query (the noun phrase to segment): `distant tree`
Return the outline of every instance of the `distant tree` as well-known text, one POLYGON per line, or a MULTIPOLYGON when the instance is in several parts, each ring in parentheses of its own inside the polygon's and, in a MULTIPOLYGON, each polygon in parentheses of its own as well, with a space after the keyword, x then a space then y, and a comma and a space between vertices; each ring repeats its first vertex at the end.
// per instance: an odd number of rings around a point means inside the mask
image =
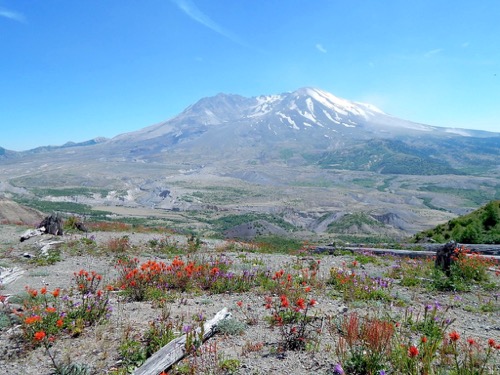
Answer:
POLYGON ((499 209, 495 206, 499 205, 494 203, 497 203, 492 201, 488 203, 485 207, 483 219, 483 225, 486 230, 488 230, 494 227, 499 223, 500 223, 500 218, 499 209))
POLYGON ((482 242, 482 238, 480 229, 477 224, 478 223, 471 223, 465 227, 461 234, 461 238, 458 242, 470 244, 480 243, 482 242))

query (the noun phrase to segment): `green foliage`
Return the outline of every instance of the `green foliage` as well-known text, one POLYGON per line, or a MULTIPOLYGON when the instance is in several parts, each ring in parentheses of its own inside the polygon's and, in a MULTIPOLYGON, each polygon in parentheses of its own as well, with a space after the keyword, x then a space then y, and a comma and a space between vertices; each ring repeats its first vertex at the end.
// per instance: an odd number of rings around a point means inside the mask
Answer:
POLYGON ((119 347, 118 351, 123 361, 123 367, 133 369, 133 368, 141 366, 145 361, 147 359, 146 350, 139 341, 130 339, 125 339, 119 347))
POLYGON ((473 285, 479 285, 487 288, 491 287, 489 268, 495 266, 495 260, 490 259, 473 254, 466 248, 455 249, 455 253, 452 259, 452 263, 447 275, 439 269, 434 269, 432 275, 432 287, 438 290, 469 291, 473 285))
POLYGON ((247 328, 247 324, 246 324, 235 319, 225 319, 220 322, 217 326, 217 331, 222 334, 232 336, 237 335, 241 335, 244 333, 247 328))
POLYGON ((369 171, 373 171, 383 174, 435 175, 442 174, 462 174, 442 159, 431 157, 428 150, 417 147, 413 147, 405 142, 394 140, 385 140, 375 139, 362 144, 352 145, 348 148, 325 152, 318 155, 306 155, 306 160, 317 164, 323 168, 328 168, 369 171))
POLYGON ((34 258, 33 258, 32 262, 38 266, 42 266, 51 265, 61 261, 61 253, 60 249, 50 249, 45 257, 41 255, 34 258))
POLYGON ((237 215, 229 215, 218 218, 210 221, 216 230, 221 233, 233 227, 243 224, 253 222, 259 220, 263 220, 276 225, 288 231, 296 230, 296 228, 292 225, 283 220, 280 216, 276 215, 266 214, 250 213, 245 214, 237 215))
POLYGON ((432 229, 415 234, 414 241, 417 242, 424 238, 430 238, 438 242, 445 242, 452 239, 460 243, 474 244, 481 243, 500 244, 500 200, 496 200, 488 203, 484 206, 468 214, 451 220, 444 224, 441 224, 432 229))
POLYGON ((259 252, 266 253, 281 253, 288 254, 298 252, 303 246, 303 242, 297 239, 287 237, 275 236, 262 236, 256 238, 254 242, 257 246, 259 252))
POLYGON ((93 210, 91 206, 89 205, 71 202, 56 202, 48 201, 37 199, 32 199, 21 197, 14 197, 13 200, 22 205, 36 209, 42 212, 59 212, 70 213, 76 215, 83 215, 96 219, 102 219, 107 217, 112 212, 106 211, 93 210))
POLYGON ((109 190, 103 189, 97 189, 82 187, 74 187, 70 188, 60 188, 56 189, 52 188, 38 188, 32 189, 33 193, 41 197, 47 196, 58 197, 67 197, 82 196, 90 198, 95 194, 97 194, 101 197, 105 197, 109 192, 109 190))
POLYGON ((493 198, 494 198, 494 194, 490 193, 490 191, 481 188, 475 189, 466 189, 446 187, 440 186, 433 184, 427 184, 429 185, 422 186, 417 190, 443 194, 448 195, 453 195, 468 200, 474 204, 479 205, 484 204, 493 198))
POLYGON ((338 220, 333 222, 328 225, 328 233, 342 233, 348 231, 354 227, 360 229, 363 225, 367 225, 371 227, 383 227, 383 224, 376 220, 366 213, 358 212, 344 215, 343 217, 338 220))

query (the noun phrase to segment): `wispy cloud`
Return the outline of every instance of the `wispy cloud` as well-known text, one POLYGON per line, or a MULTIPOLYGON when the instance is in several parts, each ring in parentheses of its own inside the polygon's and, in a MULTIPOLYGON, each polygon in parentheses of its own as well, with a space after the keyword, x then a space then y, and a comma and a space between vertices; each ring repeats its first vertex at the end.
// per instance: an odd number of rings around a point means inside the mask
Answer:
POLYGON ((424 56, 427 58, 431 57, 442 52, 444 50, 440 48, 436 49, 435 49, 425 52, 424 56))
POLYGON ((18 12, 7 10, 9 9, 1 8, 0 6, 0 17, 2 17, 10 19, 18 22, 25 23, 26 21, 26 19, 24 15, 18 12))
POLYGON ((318 43, 319 44, 315 44, 317 45, 315 46, 317 50, 323 53, 327 53, 326 47, 325 49, 322 44, 318 43))
POLYGON ((221 35, 241 45, 247 45, 242 41, 234 34, 228 30, 227 30, 215 22, 209 17, 205 14, 190 0, 172 0, 188 17, 221 35))

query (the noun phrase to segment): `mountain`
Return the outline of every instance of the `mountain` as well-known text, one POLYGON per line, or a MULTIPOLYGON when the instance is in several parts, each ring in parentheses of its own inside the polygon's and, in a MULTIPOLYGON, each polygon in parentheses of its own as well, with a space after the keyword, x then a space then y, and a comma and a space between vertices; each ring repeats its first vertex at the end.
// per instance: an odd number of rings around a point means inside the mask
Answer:
POLYGON ((192 212, 192 216, 175 217, 184 225, 210 231, 212 216, 259 214, 277 215, 301 232, 334 235, 339 228, 359 234, 361 228, 370 227, 370 235, 379 230, 375 220, 388 228, 380 233, 412 234, 471 210, 491 200, 500 198, 500 181, 499 177, 500 133, 431 126, 397 118, 370 104, 348 101, 316 88, 303 88, 293 92, 247 98, 239 95, 220 94, 200 100, 172 119, 109 139, 96 139, 78 144, 42 147, 19 153, 0 149, 0 190, 14 197, 47 203, 47 208, 63 202, 116 211, 115 207, 150 209, 152 215, 159 214, 158 209, 174 212, 192 212), (354 226, 336 225, 335 220, 360 221, 354 226), (193 220, 193 215, 204 216, 193 220))
POLYGON ((337 168, 353 170, 375 171, 380 173, 431 174, 465 173, 471 168, 495 168, 500 150, 500 134, 481 131, 435 127, 399 119, 389 115, 372 105, 345 100, 319 89, 303 88, 291 93, 247 98, 237 95, 219 94, 211 98, 204 98, 188 108, 175 118, 134 132, 120 135, 110 141, 108 146, 114 149, 127 144, 130 150, 122 156, 151 161, 161 158, 161 154, 180 151, 184 154, 191 154, 203 151, 212 156, 215 161, 238 153, 247 158, 254 158, 260 162, 288 156, 296 163, 316 164, 324 168, 337 168))

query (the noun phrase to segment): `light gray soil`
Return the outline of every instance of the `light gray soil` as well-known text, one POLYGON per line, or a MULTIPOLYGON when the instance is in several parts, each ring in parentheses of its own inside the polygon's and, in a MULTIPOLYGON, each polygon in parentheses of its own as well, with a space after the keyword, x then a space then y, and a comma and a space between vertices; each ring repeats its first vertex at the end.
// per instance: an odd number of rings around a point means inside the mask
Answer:
MULTIPOLYGON (((318 316, 323 318, 321 339, 318 348, 300 352, 289 351, 279 354, 276 349, 279 338, 279 330, 271 330, 265 316, 270 314, 264 307, 265 294, 259 291, 240 294, 199 295, 185 294, 179 295, 167 306, 171 317, 178 321, 182 319, 187 323, 192 322, 193 317, 200 314, 209 319, 224 307, 228 307, 237 321, 244 322, 246 317, 236 303, 241 300, 246 310, 246 315, 256 318, 257 324, 248 326, 242 335, 217 335, 209 340, 207 344, 217 344, 217 353, 227 359, 239 359, 241 363, 238 374, 332 374, 332 368, 338 360, 334 350, 338 336, 335 325, 328 323, 352 311, 357 311, 362 315, 378 313, 388 314, 397 320, 405 308, 379 302, 361 302, 347 305, 338 297, 333 297, 327 290, 312 293, 319 303, 314 309, 318 316), (249 347, 256 344, 262 347, 259 351, 249 352, 249 347)), ((126 334, 139 337, 148 327, 148 323, 159 317, 163 310, 153 307, 152 302, 128 302, 115 293, 112 299, 113 312, 108 323, 86 329, 82 335, 74 338, 64 337, 56 341, 51 349, 58 361, 86 364, 95 374, 105 374, 121 364, 118 348, 126 334)), ((17 267, 24 271, 21 276, 11 283, 1 286, 0 294, 6 296, 22 293, 27 285, 38 289, 45 285, 50 290, 69 287, 74 273, 81 269, 94 270, 110 281, 115 277, 113 254, 94 256, 88 254, 74 255, 63 252, 61 262, 47 266, 39 266, 22 256, 26 253, 36 255, 40 239, 47 241, 49 237, 36 238, 20 243, 19 236, 26 228, 14 226, 0 226, 1 266, 3 271, 17 267)), ((458 331, 465 337, 476 337, 483 342, 490 337, 500 342, 500 326, 498 293, 464 293, 457 295, 450 293, 431 293, 424 289, 408 289, 395 284, 391 293, 419 312, 425 304, 437 302, 444 306, 450 306, 446 316, 456 320, 450 328, 458 331), (487 300, 491 300, 497 312, 480 312, 475 310, 487 300)), ((304 268, 312 261, 321 260, 320 277, 326 279, 331 268, 353 260, 352 256, 315 255, 305 254, 298 256, 260 254, 242 250, 221 252, 223 241, 207 240, 202 245, 196 256, 211 256, 224 254, 234 262, 232 267, 235 272, 254 266, 276 271, 280 269, 291 270, 304 268)), ((16 337, 20 330, 14 326, 0 331, 0 374, 50 374, 54 371, 44 348, 25 350, 16 337)), ((127 235, 138 251, 141 260, 156 258, 169 262, 173 258, 151 253, 148 240, 163 238, 163 234, 123 233, 111 233, 97 232, 87 234, 103 245, 111 239, 127 235)), ((367 264, 362 271, 372 275, 380 275, 395 263, 393 258, 384 258, 382 265, 367 264)), ((82 234, 70 234, 55 239, 69 242, 78 239, 82 234)), ((186 238, 179 236, 169 236, 170 241, 185 244, 186 238)), ((210 360, 210 355, 206 354, 197 361, 199 366, 210 360)), ((198 373, 207 373, 207 368, 198 373)))

